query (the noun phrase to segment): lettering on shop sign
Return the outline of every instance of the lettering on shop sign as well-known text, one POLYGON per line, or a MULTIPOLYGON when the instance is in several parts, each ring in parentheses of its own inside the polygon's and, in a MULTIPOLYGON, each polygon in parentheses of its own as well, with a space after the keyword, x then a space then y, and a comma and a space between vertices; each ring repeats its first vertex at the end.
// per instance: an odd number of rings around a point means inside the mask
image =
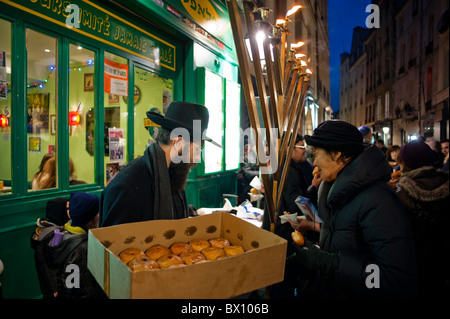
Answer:
POLYGON ((214 8, 208 0, 182 0, 183 5, 190 15, 200 24, 206 22, 212 22, 216 23, 219 19, 217 14, 214 8))
POLYGON ((115 14, 88 0, 72 0, 68 1, 60 0, 25 0, 16 2, 12 1, 5 2, 8 4, 21 10, 50 22, 67 28, 83 35, 123 50, 127 52, 138 56, 153 63, 155 67, 161 66, 169 69, 175 71, 176 50, 175 46, 162 39, 135 25, 115 14))

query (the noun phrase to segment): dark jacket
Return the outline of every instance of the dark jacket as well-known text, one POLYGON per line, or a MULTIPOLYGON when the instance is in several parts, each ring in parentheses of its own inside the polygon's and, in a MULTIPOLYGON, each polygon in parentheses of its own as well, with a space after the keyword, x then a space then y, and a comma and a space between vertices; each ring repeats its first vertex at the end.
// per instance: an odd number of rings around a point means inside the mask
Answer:
MULTIPOLYGON (((149 149, 157 143, 150 146, 144 153, 144 155, 132 161, 117 174, 111 181, 102 193, 100 201, 100 210, 99 223, 100 227, 110 226, 119 224, 151 220, 155 220, 155 199, 163 202, 164 197, 168 197, 163 191, 160 198, 156 198, 156 194, 161 190, 162 186, 154 181, 158 173, 155 169, 154 163, 155 161, 149 149)), ((171 193, 172 203, 165 202, 164 205, 171 205, 172 219, 187 218, 188 214, 185 191, 171 191, 170 184, 167 188, 171 193)))
MULTIPOLYGON (((292 214, 296 213, 301 217, 303 214, 295 201, 298 196, 308 197, 312 202, 316 207, 317 199, 317 189, 313 186, 311 184, 313 177, 312 173, 313 171, 313 166, 307 161, 297 163, 291 160, 290 167, 282 193, 279 211, 279 215, 281 215, 286 211, 292 214)), ((281 224, 280 217, 276 219, 275 233, 288 241, 287 256, 295 252, 291 245, 292 241, 291 233, 293 232, 292 226, 288 223, 281 224)), ((306 232, 308 238, 315 243, 317 235, 313 232, 306 232)))
POLYGON ((449 177, 448 173, 430 166, 425 166, 411 171, 403 172, 397 184, 397 193, 407 212, 413 234, 415 244, 419 278, 419 292, 422 298, 431 298, 448 297, 450 292, 449 280, 450 268, 450 249, 449 224, 450 220, 449 189, 449 177))
POLYGON ((58 226, 51 226, 47 227, 38 227, 32 237, 32 247, 34 251, 35 262, 42 294, 44 299, 55 299, 54 293, 58 293, 57 299, 89 299, 98 298, 96 281, 90 272, 87 267, 87 252, 88 234, 71 234, 66 232, 61 242, 57 245, 52 247, 50 244, 54 235, 54 229, 64 231, 64 227, 58 226))
POLYGON ((390 167, 386 160, 384 153, 375 146, 367 149, 344 168, 332 184, 323 185, 319 191, 319 213, 325 224, 321 228, 320 246, 324 250, 335 253, 339 256, 339 264, 332 279, 327 282, 326 292, 333 297, 352 298, 369 298, 373 297, 384 298, 402 298, 415 297, 417 293, 415 257, 412 235, 406 215, 401 203, 394 191, 386 182, 390 179, 390 167), (367 265, 374 265, 379 271, 379 288, 367 288, 367 280, 372 281, 377 271, 367 265))

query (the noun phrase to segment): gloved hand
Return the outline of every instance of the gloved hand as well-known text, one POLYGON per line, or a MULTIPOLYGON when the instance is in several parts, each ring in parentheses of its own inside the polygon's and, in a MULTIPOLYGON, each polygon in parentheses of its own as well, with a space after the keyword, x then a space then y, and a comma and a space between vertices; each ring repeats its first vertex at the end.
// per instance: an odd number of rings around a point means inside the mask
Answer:
POLYGON ((339 263, 339 256, 335 253, 330 253, 322 250, 316 246, 312 244, 309 240, 305 239, 305 244, 301 247, 294 243, 293 244, 296 252, 295 257, 300 263, 304 268, 312 270, 320 270, 327 277, 332 277, 339 263))

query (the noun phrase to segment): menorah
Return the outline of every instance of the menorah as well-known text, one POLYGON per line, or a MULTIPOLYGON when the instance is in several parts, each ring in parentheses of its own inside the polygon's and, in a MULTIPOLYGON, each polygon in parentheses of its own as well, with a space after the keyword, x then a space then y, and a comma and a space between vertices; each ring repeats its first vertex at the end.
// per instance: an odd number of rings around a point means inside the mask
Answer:
POLYGON ((243 34, 243 27, 238 4, 238 0, 226 0, 238 59, 240 74, 251 126, 256 130, 264 127, 265 135, 255 134, 255 138, 258 164, 261 169, 267 164, 261 162, 260 150, 265 150, 264 144, 269 145, 275 145, 277 167, 271 171, 261 170, 261 177, 265 192, 265 200, 272 225, 278 217, 282 191, 289 171, 290 163, 297 133, 302 131, 305 116, 304 107, 305 97, 311 72, 307 67, 305 60, 305 55, 295 51, 305 43, 291 44, 289 51, 287 37, 291 33, 287 27, 290 21, 289 17, 302 7, 298 4, 288 11, 283 19, 278 19, 273 26, 268 20, 270 9, 266 7, 257 8, 252 0, 239 0, 248 35, 243 34), (257 31, 264 34, 262 45, 265 62, 265 76, 261 62, 261 56, 256 38, 257 31), (254 73, 263 121, 262 127, 258 114, 256 97, 251 77, 254 73), (255 20, 255 12, 260 12, 261 20, 255 20), (249 40, 250 49, 246 48, 244 37, 249 40), (265 102, 267 97, 270 103, 265 102))

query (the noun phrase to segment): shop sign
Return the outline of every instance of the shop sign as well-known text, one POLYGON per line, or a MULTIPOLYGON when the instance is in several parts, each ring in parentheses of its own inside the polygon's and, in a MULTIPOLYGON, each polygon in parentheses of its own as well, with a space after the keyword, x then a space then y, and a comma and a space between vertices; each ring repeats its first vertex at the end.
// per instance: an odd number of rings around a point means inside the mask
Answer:
POLYGON ((181 0, 183 5, 186 10, 195 21, 201 25, 208 23, 212 23, 216 24, 219 20, 218 16, 214 8, 208 0, 181 0))
POLYGON ((175 46, 163 40, 141 28, 132 24, 124 19, 87 0, 34 0, 18 1, 0 0, 0 1, 24 11, 89 37, 133 54, 145 59, 153 63, 157 66, 161 66, 169 69, 175 71, 175 46))

